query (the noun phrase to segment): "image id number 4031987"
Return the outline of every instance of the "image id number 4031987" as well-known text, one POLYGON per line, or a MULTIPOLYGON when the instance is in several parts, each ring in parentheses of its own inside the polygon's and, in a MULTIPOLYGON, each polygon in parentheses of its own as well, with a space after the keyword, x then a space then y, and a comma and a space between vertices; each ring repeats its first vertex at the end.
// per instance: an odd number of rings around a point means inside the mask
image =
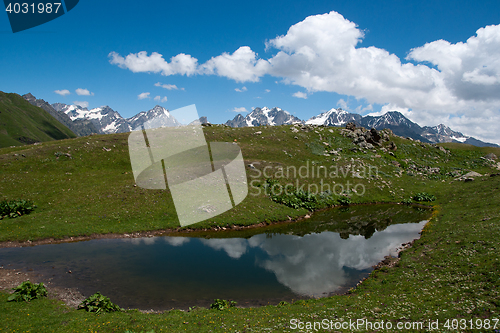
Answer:
POLYGON ((29 13, 34 14, 38 13, 41 14, 47 13, 45 14, 58 13, 61 8, 62 3, 56 3, 46 2, 48 3, 39 2, 35 4, 34 2, 30 3, 7 3, 6 10, 10 15, 11 13, 20 14, 18 13, 27 14, 29 13))

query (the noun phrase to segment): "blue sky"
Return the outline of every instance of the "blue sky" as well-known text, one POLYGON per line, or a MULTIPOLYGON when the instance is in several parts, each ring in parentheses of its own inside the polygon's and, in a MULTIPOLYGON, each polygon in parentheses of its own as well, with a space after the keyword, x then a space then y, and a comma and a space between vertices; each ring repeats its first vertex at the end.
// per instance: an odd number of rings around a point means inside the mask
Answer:
POLYGON ((246 2, 224 1, 139 1, 108 2, 81 0, 73 10, 55 20, 29 30, 12 34, 6 13, 0 14, 0 91, 24 94, 28 92, 51 103, 80 103, 91 108, 108 105, 126 118, 159 104, 171 110, 195 103, 200 115, 206 115, 212 123, 226 122, 242 110, 252 111, 252 107, 280 107, 303 120, 335 107, 363 114, 396 110, 422 125, 445 124, 466 134, 491 142, 500 143, 500 21, 500 1, 401 1, 258 1, 246 2))

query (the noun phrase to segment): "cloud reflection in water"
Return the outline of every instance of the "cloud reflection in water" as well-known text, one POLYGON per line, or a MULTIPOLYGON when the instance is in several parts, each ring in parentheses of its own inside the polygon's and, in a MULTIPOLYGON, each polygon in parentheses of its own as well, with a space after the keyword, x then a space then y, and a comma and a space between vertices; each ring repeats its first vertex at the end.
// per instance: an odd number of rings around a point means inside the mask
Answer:
POLYGON ((404 243, 416 238, 427 221, 423 221, 419 223, 391 225, 384 230, 376 233, 370 238, 366 239, 362 236, 352 236, 347 239, 342 239, 338 233, 330 232, 324 232, 316 234, 307 234, 302 237, 291 235, 274 235, 270 237, 265 234, 256 235, 247 240, 234 238, 222 239, 201 239, 202 243, 216 250, 224 250, 230 258, 238 259, 247 252, 247 248, 259 248, 268 255, 266 259, 257 259, 257 265, 273 272, 280 283, 286 286, 299 295, 316 296, 333 292, 347 283, 348 276, 345 267, 360 270, 369 269, 390 254, 394 255, 397 247, 404 243))

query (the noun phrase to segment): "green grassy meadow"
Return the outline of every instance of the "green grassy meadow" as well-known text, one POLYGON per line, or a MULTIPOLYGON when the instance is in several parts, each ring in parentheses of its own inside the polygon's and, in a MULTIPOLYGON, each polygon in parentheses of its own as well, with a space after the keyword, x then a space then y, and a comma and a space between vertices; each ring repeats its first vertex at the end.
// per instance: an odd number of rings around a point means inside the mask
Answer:
POLYGON ((18 146, 38 142, 42 142, 77 137, 72 131, 58 121, 47 112, 40 108, 32 105, 18 94, 12 93, 5 93, 0 91, 0 147, 18 146))
MULTIPOLYGON (((373 271, 368 279, 345 295, 297 302, 291 305, 254 308, 232 308, 224 310, 194 309, 188 312, 177 310, 149 314, 131 310, 118 313, 93 314, 71 309, 58 301, 45 299, 24 303, 7 302, 8 293, 0 293, 0 332, 151 332, 303 332, 316 330, 298 326, 298 322, 321 323, 320 332, 352 331, 352 327, 335 327, 336 323, 360 320, 390 323, 395 327, 398 323, 423 322, 405 331, 428 331, 431 321, 439 320, 439 332, 475 332, 481 322, 481 331, 500 330, 500 322, 494 329, 495 319, 500 319, 500 246, 500 174, 498 162, 482 158, 489 153, 500 155, 500 148, 481 148, 458 144, 439 144, 444 149, 394 136, 389 139, 398 147, 394 152, 386 141, 383 149, 359 151, 349 138, 342 136, 340 128, 283 126, 234 129, 219 125, 204 127, 206 141, 237 142, 242 150, 250 186, 247 198, 234 209, 183 229, 231 228, 296 219, 310 213, 306 208, 295 209, 272 201, 265 193, 266 178, 284 186, 289 184, 313 191, 326 189, 325 184, 345 191, 332 196, 336 200, 348 195, 352 204, 409 201, 418 193, 424 192, 435 196, 433 216, 412 248, 404 251, 395 267, 382 267, 373 271), (468 182, 455 180, 471 170, 484 175, 468 182), (460 326, 456 329, 445 327, 446 319, 451 326, 453 318, 460 326), (306 177, 292 173, 301 169, 309 172, 306 177), (325 330, 325 318, 329 324, 325 330)), ((100 135, 48 142, 42 144, 0 149, 0 200, 32 199, 38 207, 29 215, 0 219, 0 240, 21 242, 115 233, 120 234, 162 230, 171 232, 180 229, 172 199, 168 190, 146 190, 135 186, 128 153, 126 134, 100 135)), ((374 328, 360 331, 392 331, 374 328)))

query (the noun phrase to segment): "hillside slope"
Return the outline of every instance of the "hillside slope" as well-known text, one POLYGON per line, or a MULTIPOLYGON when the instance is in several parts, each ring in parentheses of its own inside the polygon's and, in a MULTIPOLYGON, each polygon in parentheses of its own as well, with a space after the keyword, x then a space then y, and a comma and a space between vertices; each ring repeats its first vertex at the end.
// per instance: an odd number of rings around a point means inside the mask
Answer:
POLYGON ((25 99, 31 104, 35 106, 39 107, 46 111, 61 123, 70 129, 74 133, 79 136, 86 136, 94 133, 98 133, 97 128, 93 125, 91 121, 83 119, 77 119, 72 121, 70 117, 63 112, 59 112, 53 108, 50 104, 42 99, 38 99, 30 93, 21 96, 25 99))
POLYGON ((16 146, 41 142, 72 138, 77 136, 69 129, 44 110, 31 104, 18 94, 0 92, 0 147, 16 146))

